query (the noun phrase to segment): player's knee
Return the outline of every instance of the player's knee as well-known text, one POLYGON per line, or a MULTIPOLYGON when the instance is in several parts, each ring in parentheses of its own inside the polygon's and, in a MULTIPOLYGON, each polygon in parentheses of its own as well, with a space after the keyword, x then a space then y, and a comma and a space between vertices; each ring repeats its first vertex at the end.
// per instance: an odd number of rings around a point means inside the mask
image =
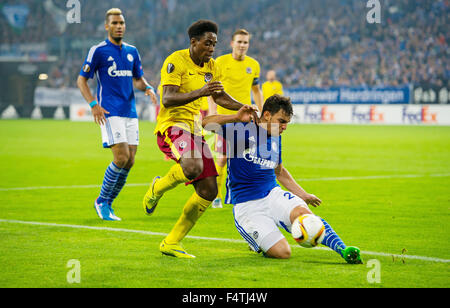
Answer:
POLYGON ((206 187, 199 188, 196 190, 198 195, 202 197, 203 199, 212 201, 213 200, 217 197, 218 191, 217 185, 210 185, 206 187))
POLYGON ((130 169, 134 166, 135 162, 135 161, 134 157, 130 157, 128 161, 125 166, 125 168, 129 170, 130 169))
POLYGON ((198 177, 203 171, 203 161, 200 159, 192 159, 185 163, 182 163, 181 166, 183 170, 184 175, 189 179, 192 180, 198 177))
POLYGON ((291 256, 291 248, 287 242, 286 240, 282 240, 270 248, 265 254, 267 257, 279 259, 289 259, 291 256))
POLYGON ((127 153, 122 153, 117 155, 116 154, 115 161, 114 159, 116 165, 120 168, 125 168, 129 162, 130 160, 130 155, 127 153))
POLYGON ((269 256, 269 257, 279 259, 289 259, 291 256, 291 252, 290 248, 284 248, 282 249, 278 249, 274 251, 273 250, 269 256))

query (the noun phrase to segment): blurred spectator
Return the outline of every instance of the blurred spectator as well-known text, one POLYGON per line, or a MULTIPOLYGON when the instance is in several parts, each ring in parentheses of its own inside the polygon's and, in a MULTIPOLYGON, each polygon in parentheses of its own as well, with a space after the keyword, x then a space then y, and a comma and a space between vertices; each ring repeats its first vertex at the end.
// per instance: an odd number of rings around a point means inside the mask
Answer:
MULTIPOLYGON (((126 41, 139 47, 146 76, 154 86, 159 83, 159 73, 163 60, 173 51, 185 47, 188 40, 186 29, 195 20, 202 18, 215 20, 220 26, 219 40, 216 56, 229 52, 228 42, 236 28, 247 28, 253 34, 252 45, 249 54, 259 60, 263 68, 274 69, 285 87, 306 86, 328 87, 333 86, 392 86, 417 83, 448 84, 450 73, 448 21, 450 2, 446 0, 382 0, 382 24, 368 24, 366 20, 366 0, 285 0, 281 1, 263 0, 197 0, 193 1, 167 0, 123 0, 95 1, 81 0, 81 24, 69 24, 61 35, 54 20, 44 8, 41 0, 3 0, 2 5, 21 3, 28 6, 29 10, 25 30, 18 32, 8 23, 4 13, 0 13, 0 45, 11 46, 15 44, 46 42, 51 54, 64 57, 57 69, 62 76, 52 72, 57 80, 51 82, 56 86, 75 86, 75 81, 89 46, 74 48, 75 43, 89 42, 93 45, 106 37, 103 25, 104 14, 110 7, 119 7, 124 11, 127 24, 126 41)), ((54 1, 55 6, 67 11, 64 1, 54 1)))

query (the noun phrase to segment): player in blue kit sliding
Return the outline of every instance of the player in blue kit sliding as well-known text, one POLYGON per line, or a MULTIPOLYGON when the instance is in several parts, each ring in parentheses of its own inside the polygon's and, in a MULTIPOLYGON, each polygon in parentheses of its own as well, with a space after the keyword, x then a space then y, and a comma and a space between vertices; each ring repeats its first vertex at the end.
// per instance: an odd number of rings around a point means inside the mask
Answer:
POLYGON ((145 80, 140 56, 136 47, 123 43, 123 37, 126 29, 125 20, 120 9, 112 8, 106 13, 105 28, 108 33, 108 38, 104 41, 90 49, 77 81, 78 86, 83 96, 90 105, 95 122, 101 126, 103 148, 111 148, 114 159, 107 169, 104 178, 99 197, 95 200, 94 205, 98 216, 104 220, 117 221, 121 219, 114 214, 112 203, 124 186, 129 172, 133 165, 139 141, 139 130, 133 86, 142 91, 156 104, 156 97, 153 87, 145 80), (97 80, 97 98, 94 98, 89 88, 87 81, 95 76, 97 80))
MULTIPOLYGON (((204 118, 202 125, 206 129, 222 135, 227 143, 228 173, 226 203, 234 204, 234 210, 235 224, 240 234, 249 244, 252 249, 257 252, 262 251, 266 257, 285 259, 291 257, 291 248, 279 228, 283 228, 289 232, 294 221, 300 216, 306 214, 312 214, 307 205, 317 206, 321 205, 321 200, 314 195, 306 192, 294 179, 282 163, 281 134, 285 131, 294 111, 289 98, 278 95, 274 95, 266 100, 260 118, 256 117, 254 110, 249 106, 243 106, 236 115, 215 115, 204 118), (282 190, 277 181, 285 187, 287 191, 282 190)), ((361 264, 360 250, 356 247, 346 246, 326 221, 322 219, 325 227, 325 236, 322 243, 340 254, 348 263, 361 264)))

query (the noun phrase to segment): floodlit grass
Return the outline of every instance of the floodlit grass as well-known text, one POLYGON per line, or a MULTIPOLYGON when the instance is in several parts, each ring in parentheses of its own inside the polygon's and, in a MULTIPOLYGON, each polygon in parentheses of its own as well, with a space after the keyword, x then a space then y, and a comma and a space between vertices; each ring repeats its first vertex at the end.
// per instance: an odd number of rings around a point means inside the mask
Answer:
POLYGON ((153 135, 154 123, 141 122, 141 144, 126 186, 113 205, 122 222, 106 222, 99 220, 93 208, 106 167, 112 159, 111 151, 101 148, 100 131, 94 123, 78 123, 63 121, 0 120, 0 159, 3 163, 0 184, 0 287, 177 287, 224 288, 347 287, 449 287, 449 261, 450 153, 450 127, 299 125, 290 125, 283 137, 283 163, 304 188, 323 200, 323 205, 313 211, 327 220, 347 244, 361 247, 364 261, 375 259, 379 260, 381 283, 369 283, 367 278, 373 268, 365 265, 348 265, 333 251, 322 249, 301 249, 290 239, 293 249, 291 260, 271 260, 251 252, 235 229, 231 206, 208 210, 183 242, 188 251, 198 257, 193 260, 181 260, 161 255, 158 248, 160 242, 173 226, 193 188, 182 185, 166 194, 152 217, 145 216, 140 205, 147 186, 155 175, 164 175, 174 162, 164 160, 153 135), (67 279, 67 261, 77 259, 81 266, 81 284, 68 284, 67 279), (94 229, 79 228, 75 226, 90 226, 94 229), (21 222, 38 222, 43 224, 25 224, 21 222), (115 232, 106 228, 124 229, 115 232))

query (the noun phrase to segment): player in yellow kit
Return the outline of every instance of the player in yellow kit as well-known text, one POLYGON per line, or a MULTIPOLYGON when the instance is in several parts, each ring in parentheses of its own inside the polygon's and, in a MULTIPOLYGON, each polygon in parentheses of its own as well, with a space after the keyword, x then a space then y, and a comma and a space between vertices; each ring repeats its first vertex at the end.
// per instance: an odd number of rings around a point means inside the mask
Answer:
MULTIPOLYGON (((220 67, 222 76, 221 78, 225 91, 235 99, 244 104, 248 105, 252 105, 252 93, 255 104, 261 112, 264 100, 259 84, 260 74, 260 67, 259 62, 247 55, 251 37, 249 32, 244 29, 239 29, 233 34, 231 43, 232 53, 221 56, 215 60, 220 67)), ((213 208, 218 208, 222 207, 222 189, 226 176, 226 164, 227 160, 226 153, 226 145, 221 136, 217 135, 216 138, 215 151, 221 155, 216 158, 216 167, 219 174, 217 178, 218 186, 218 196, 213 203, 213 208)), ((236 111, 230 110, 217 106, 217 114, 224 115, 236 113, 236 111)))
POLYGON ((180 243, 216 197, 217 193, 217 184, 216 179, 217 173, 212 155, 202 135, 202 130, 200 113, 201 107, 208 96, 212 96, 217 104, 225 108, 239 110, 243 105, 226 93, 220 80, 221 74, 216 63, 212 58, 217 40, 218 25, 213 22, 205 20, 199 20, 189 27, 190 48, 173 52, 166 60, 161 70, 161 109, 157 119, 157 124, 155 132, 160 150, 177 163, 168 172, 163 178, 155 177, 143 200, 143 204, 146 214, 151 215, 164 193, 183 183, 192 184, 196 190, 184 206, 182 214, 170 233, 160 244, 160 251, 164 254, 180 258, 195 258, 184 250, 180 243))
POLYGON ((266 75, 266 77, 267 81, 262 85, 262 89, 264 100, 264 101, 268 98, 276 94, 283 96, 283 87, 281 83, 276 78, 276 72, 273 70, 269 70, 266 75))

